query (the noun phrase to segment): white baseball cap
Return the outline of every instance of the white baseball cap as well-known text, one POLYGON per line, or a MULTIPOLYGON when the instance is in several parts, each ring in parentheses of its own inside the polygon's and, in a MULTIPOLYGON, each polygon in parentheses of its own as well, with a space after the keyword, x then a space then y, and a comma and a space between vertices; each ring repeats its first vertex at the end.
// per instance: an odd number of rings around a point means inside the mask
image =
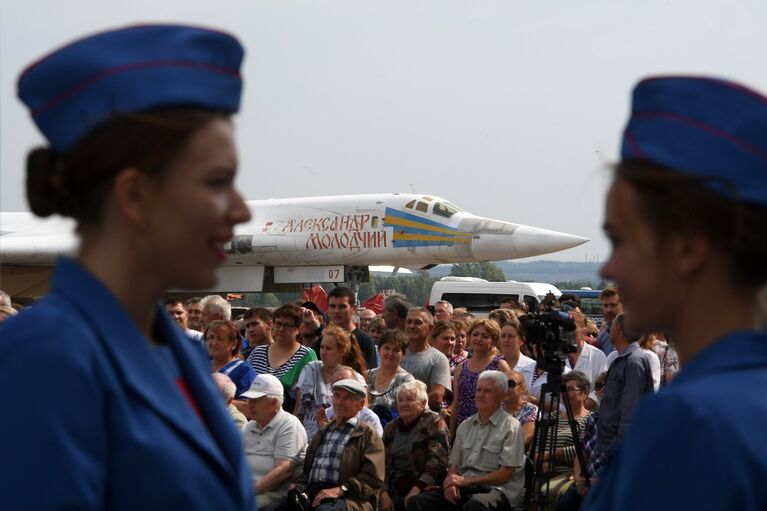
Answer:
POLYGON ((240 396, 252 399, 256 399, 265 396, 282 396, 284 392, 283 384, 274 376, 267 374, 258 374, 248 390, 240 396))

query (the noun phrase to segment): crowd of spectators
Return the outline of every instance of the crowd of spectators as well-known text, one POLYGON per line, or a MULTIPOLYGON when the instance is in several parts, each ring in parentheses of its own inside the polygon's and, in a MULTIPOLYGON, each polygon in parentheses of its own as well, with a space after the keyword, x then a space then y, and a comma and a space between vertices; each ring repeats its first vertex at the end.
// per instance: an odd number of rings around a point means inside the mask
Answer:
POLYGON ((527 459, 541 413, 537 404, 548 375, 537 361, 543 355, 526 340, 526 311, 513 299, 482 319, 442 301, 433 310, 412 307, 399 295, 386 299, 381 316, 367 309, 354 310, 348 289, 341 288, 330 295, 334 305, 326 315, 313 302, 288 303, 274 309, 255 306, 234 319, 228 303, 217 295, 186 300, 170 298, 163 302, 169 315, 191 339, 207 352, 214 379, 233 422, 242 430, 243 445, 253 476, 253 493, 260 509, 292 510, 302 502, 319 510, 412 511, 439 507, 473 509, 505 509, 521 506, 526 463, 545 467, 536 480, 544 481, 550 508, 575 509, 596 480, 614 443, 624 434, 638 400, 671 381, 679 367, 676 354, 660 332, 638 338, 625 331, 618 292, 610 288, 603 291, 604 321, 599 331, 566 295, 562 300, 575 325, 575 352, 566 355, 561 400, 569 402, 569 417, 563 404, 552 414, 557 440, 548 451, 527 459), (570 422, 583 443, 586 467, 580 467, 570 422))

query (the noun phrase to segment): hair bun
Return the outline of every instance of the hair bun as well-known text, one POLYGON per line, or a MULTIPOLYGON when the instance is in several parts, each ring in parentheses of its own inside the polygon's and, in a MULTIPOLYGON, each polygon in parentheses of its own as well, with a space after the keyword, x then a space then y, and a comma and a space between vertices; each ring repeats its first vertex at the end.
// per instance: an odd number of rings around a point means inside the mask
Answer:
POLYGON ((26 189, 28 202, 31 210, 36 216, 47 217, 57 213, 67 216, 72 216, 71 208, 65 205, 70 202, 61 183, 56 183, 62 179, 63 160, 57 155, 49 147, 39 147, 29 152, 27 159, 27 170, 26 189))

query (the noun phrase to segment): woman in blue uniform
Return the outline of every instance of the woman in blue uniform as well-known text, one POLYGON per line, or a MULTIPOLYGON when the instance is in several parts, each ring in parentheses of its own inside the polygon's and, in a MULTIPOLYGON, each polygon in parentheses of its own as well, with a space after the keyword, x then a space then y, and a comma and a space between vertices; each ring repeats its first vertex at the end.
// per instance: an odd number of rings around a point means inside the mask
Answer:
POLYGON ((216 269, 226 256, 222 245, 232 237, 234 225, 249 220, 249 211, 234 186, 237 163, 230 115, 238 110, 242 85, 239 70, 244 50, 235 38, 221 32, 186 26, 144 25, 96 34, 58 49, 26 69, 19 79, 18 92, 49 145, 32 151, 27 160, 27 193, 31 211, 42 217, 58 214, 75 218, 81 242, 75 258, 59 260, 48 296, 2 326, 0 349, 0 409, 0 450, 5 468, 0 479, 0 509, 252 509, 252 490, 239 436, 221 404, 205 354, 176 327, 157 302, 167 288, 206 288, 216 283, 216 269))
POLYGON ((631 115, 623 137, 622 158, 607 197, 604 227, 614 249, 601 274, 617 283, 626 312, 626 328, 635 332, 665 331, 674 341, 682 368, 671 384, 639 404, 623 441, 609 455, 608 464, 598 483, 590 491, 584 508, 591 510, 767 509, 767 398, 767 335, 758 328, 760 317, 759 291, 767 281, 767 97, 733 82, 703 77, 661 77, 641 81, 634 90, 631 115))

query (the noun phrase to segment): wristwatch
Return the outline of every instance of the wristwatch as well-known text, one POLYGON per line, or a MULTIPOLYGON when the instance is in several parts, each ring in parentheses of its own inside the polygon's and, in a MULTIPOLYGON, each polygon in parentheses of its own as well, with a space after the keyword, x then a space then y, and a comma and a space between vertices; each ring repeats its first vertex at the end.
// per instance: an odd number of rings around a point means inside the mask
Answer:
POLYGON ((341 484, 340 487, 340 489, 342 493, 342 497, 346 495, 348 493, 349 489, 347 485, 345 484, 341 484))

